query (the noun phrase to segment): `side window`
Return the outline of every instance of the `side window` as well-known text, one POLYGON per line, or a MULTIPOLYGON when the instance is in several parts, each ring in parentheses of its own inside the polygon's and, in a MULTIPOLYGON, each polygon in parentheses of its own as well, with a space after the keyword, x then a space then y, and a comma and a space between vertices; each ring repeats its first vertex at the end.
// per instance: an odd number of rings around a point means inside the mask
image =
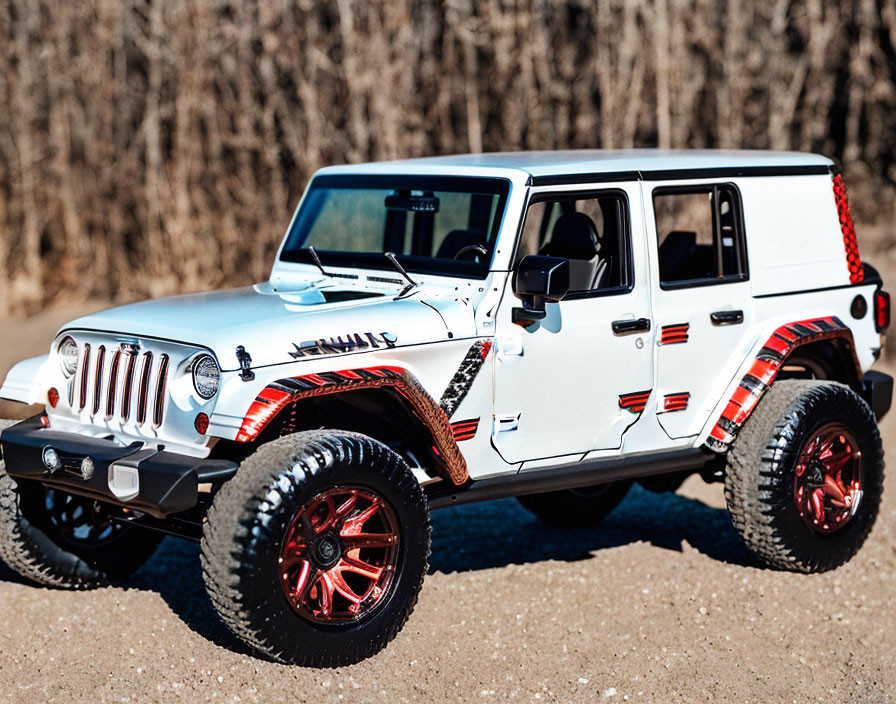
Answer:
POLYGON ((688 283, 708 283, 741 280, 747 279, 746 260, 739 193, 732 185, 714 185, 702 187, 662 188, 654 191, 653 200, 658 241, 660 280, 662 286, 688 283))
POLYGON ((621 291, 629 289, 632 283, 627 201, 621 192, 606 192, 591 195, 577 194, 552 195, 546 198, 535 196, 529 207, 515 258, 516 265, 524 256, 537 254, 566 258, 570 266, 570 294, 603 291, 621 291))

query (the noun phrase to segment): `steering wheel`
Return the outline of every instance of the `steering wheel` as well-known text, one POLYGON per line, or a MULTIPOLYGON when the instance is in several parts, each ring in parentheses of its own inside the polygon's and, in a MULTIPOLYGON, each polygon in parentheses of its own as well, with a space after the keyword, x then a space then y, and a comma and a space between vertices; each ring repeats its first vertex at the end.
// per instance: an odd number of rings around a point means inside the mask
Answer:
POLYGON ((453 258, 453 260, 458 260, 461 256, 470 251, 475 251, 482 255, 486 255, 489 251, 482 245, 477 243, 465 246, 457 252, 453 258))

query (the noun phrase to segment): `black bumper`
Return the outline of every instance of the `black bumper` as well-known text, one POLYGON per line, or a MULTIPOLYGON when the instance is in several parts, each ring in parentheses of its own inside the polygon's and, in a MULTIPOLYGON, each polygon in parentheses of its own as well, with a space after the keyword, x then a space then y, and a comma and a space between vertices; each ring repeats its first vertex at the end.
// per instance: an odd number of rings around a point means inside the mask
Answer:
POLYGON ((42 484, 110 503, 141 511, 158 518, 190 509, 197 504, 199 483, 228 480, 235 473, 238 466, 235 462, 197 458, 155 449, 146 449, 141 442, 124 447, 113 441, 43 428, 37 416, 7 428, 0 433, 0 443, 7 473, 14 478, 38 481, 42 484), (115 494, 110 486, 112 473, 119 477, 136 478, 136 486, 123 498, 115 494), (44 451, 51 447, 61 460, 62 467, 52 472, 44 464, 44 451), (86 477, 82 469, 82 461, 89 456, 93 464, 93 473, 86 477))
POLYGON ((891 406, 894 382, 893 377, 878 371, 869 371, 864 376, 862 382, 862 396, 868 403, 878 421, 888 412, 891 406))

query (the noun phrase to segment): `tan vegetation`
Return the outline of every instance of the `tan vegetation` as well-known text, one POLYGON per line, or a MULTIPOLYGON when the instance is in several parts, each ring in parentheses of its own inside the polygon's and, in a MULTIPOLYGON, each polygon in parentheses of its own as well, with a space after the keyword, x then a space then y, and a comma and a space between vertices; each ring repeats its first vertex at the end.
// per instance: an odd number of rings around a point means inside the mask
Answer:
POLYGON ((896 129, 896 2, 892 0, 623 0, 592 2, 581 0, 413 0, 313 2, 309 0, 3 0, 0 4, 0 312, 32 310, 48 303, 97 297, 123 299, 263 280, 292 208, 312 170, 326 163, 481 150, 636 146, 789 148, 824 152, 843 160, 856 214, 862 222, 888 224, 894 216, 896 129))

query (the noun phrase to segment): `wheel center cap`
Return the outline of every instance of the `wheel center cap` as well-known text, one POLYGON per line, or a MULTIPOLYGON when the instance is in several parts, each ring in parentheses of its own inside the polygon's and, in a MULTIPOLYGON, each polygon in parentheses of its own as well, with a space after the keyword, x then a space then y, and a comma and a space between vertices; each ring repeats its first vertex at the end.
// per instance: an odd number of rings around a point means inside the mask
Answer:
POLYGON ((342 554, 341 542, 335 534, 331 533, 326 533, 318 538, 312 546, 310 555, 313 561, 320 569, 325 570, 332 568, 341 558, 342 554))

